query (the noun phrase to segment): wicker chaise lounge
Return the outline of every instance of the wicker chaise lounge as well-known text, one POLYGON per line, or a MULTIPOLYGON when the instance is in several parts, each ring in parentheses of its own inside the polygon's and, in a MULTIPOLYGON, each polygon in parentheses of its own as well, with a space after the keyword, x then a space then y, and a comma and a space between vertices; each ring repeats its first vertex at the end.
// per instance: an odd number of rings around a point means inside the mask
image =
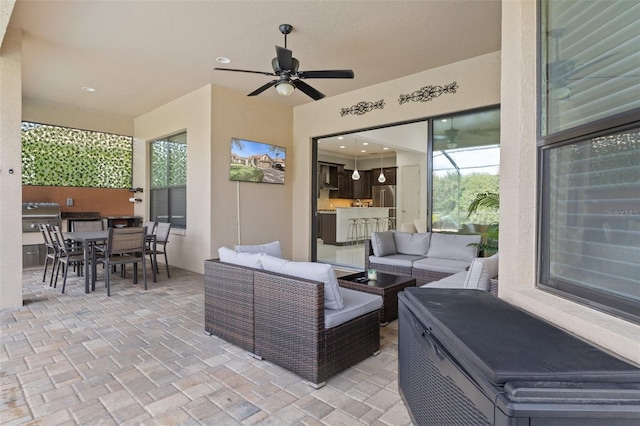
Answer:
POLYGON ((216 259, 205 261, 205 330, 252 353, 257 357, 271 362, 299 375, 315 387, 322 387, 328 378, 379 352, 380 344, 380 310, 365 314, 334 327, 325 328, 324 283, 226 263, 216 259))

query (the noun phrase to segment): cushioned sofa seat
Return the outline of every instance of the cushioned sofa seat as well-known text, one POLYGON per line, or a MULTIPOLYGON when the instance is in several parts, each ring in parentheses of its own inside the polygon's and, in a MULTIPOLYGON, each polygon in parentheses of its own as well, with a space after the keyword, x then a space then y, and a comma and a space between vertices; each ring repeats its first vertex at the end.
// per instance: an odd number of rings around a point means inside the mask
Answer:
POLYGON ((339 310, 335 310, 325 309, 324 313, 325 319, 325 328, 329 329, 345 323, 368 313, 373 312, 382 308, 383 302, 382 297, 345 288, 341 288, 341 291, 344 303, 344 307, 339 310))
POLYGON ((480 235, 470 235, 435 233, 411 233, 395 231, 385 231, 371 233, 371 240, 365 240, 365 267, 397 275, 411 276, 416 279, 417 285, 439 280, 447 276, 466 270, 477 255, 477 249, 474 245, 480 242, 480 235))
POLYGON ((438 272, 442 272, 450 274, 454 274, 466 270, 470 265, 472 261, 466 261, 435 258, 423 258, 413 262, 413 269, 430 270, 438 272))
POLYGON ((492 280, 498 276, 498 269, 499 257, 497 253, 492 256, 484 258, 474 258, 468 271, 463 271, 423 285, 420 287, 439 288, 475 289, 488 291, 497 296, 498 294, 497 279, 494 287, 492 280))
POLYGON ((418 255, 398 254, 395 254, 382 257, 370 256, 369 258, 371 265, 386 265, 402 267, 409 268, 409 269, 413 267, 414 262, 424 258, 418 255))

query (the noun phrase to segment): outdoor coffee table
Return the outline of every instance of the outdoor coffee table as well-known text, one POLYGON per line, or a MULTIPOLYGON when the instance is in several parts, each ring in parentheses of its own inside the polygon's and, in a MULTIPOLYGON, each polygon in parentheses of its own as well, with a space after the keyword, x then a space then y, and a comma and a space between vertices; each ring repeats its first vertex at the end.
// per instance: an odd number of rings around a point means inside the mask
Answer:
POLYGON ((409 277, 377 272, 377 279, 364 282, 357 281, 366 279, 366 272, 360 272, 338 278, 338 284, 342 287, 377 295, 382 296, 383 300, 383 307, 381 313, 381 323, 385 325, 389 322, 398 318, 398 293, 407 287, 412 287, 416 286, 416 279, 409 277))

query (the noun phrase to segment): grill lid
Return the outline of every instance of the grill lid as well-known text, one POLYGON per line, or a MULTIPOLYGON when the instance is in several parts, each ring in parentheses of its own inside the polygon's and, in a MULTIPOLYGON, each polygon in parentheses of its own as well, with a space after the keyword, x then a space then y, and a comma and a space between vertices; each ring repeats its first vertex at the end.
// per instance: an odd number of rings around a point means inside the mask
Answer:
POLYGON ((59 219, 61 215, 60 207, 58 203, 46 202, 30 202, 28 203, 22 203, 22 218, 29 220, 40 218, 55 218, 59 219))

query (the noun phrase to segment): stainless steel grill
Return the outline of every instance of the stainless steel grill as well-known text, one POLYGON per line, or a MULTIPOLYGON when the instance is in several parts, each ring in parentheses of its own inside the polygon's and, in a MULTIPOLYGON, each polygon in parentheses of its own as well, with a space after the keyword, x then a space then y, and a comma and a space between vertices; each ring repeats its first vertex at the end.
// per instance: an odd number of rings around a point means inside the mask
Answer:
POLYGON ((44 202, 31 202, 29 203, 22 203, 22 230, 24 233, 29 232, 39 232, 39 224, 47 224, 61 226, 61 211, 58 203, 44 202))

